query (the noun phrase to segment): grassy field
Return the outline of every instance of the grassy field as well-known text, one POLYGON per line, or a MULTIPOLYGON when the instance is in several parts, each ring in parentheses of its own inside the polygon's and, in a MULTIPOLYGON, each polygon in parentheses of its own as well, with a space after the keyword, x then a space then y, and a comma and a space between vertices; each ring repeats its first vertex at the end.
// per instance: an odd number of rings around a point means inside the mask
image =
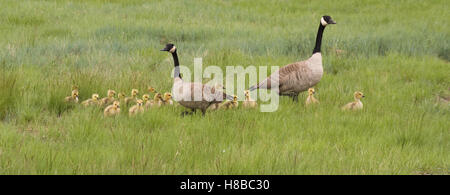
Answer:
POLYGON ((450 107, 436 102, 437 97, 450 97, 450 49, 449 2, 445 0, 421 1, 406 0, 288 1, 263 0, 259 1, 162 1, 118 0, 37 1, 1 0, 0 8, 0 174, 450 174, 450 107), (331 15, 337 23, 325 30, 322 48, 324 59, 324 75, 316 90, 320 105, 310 108, 304 107, 305 93, 300 95, 300 104, 282 96, 279 111, 268 113, 242 109, 212 112, 203 117, 199 114, 181 118, 182 107, 165 107, 148 111, 141 116, 129 118, 125 106, 123 114, 116 118, 104 118, 101 109, 64 104, 63 97, 70 95, 72 85, 79 85, 81 101, 97 91, 103 98, 109 88, 128 93, 133 87, 144 91, 150 85, 161 91, 170 91, 172 84, 171 71, 173 67, 171 55, 160 51, 169 40, 177 45, 181 64, 193 68, 193 57, 203 57, 203 68, 210 65, 225 66, 280 66, 307 58, 311 55, 320 18, 324 14, 331 15), (352 95, 357 89, 365 93, 364 110, 360 112, 341 112, 340 107, 353 99, 352 95), (343 54, 336 54, 336 49, 345 50, 343 54))

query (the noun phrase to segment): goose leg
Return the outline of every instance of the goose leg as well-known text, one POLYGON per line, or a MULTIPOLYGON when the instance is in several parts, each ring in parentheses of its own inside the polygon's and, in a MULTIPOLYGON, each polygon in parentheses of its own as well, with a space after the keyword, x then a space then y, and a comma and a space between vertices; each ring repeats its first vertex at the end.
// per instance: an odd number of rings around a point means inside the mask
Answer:
POLYGON ((298 102, 298 94, 296 94, 292 96, 292 98, 294 102, 298 102))

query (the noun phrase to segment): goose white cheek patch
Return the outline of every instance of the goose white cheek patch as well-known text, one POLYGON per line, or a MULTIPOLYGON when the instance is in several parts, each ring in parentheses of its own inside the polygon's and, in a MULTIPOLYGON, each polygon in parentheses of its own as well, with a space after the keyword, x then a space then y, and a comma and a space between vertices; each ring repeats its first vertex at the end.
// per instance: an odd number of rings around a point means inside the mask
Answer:
POLYGON ((321 24, 324 26, 326 26, 328 24, 324 19, 322 16, 321 20, 321 24))

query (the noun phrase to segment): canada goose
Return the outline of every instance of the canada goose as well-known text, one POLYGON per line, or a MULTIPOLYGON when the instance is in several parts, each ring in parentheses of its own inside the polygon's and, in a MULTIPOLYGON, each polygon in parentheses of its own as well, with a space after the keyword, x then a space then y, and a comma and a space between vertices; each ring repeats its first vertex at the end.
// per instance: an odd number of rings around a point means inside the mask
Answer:
POLYGON ((308 96, 305 102, 305 103, 307 106, 311 104, 315 104, 320 102, 315 98, 314 98, 313 94, 314 96, 315 92, 314 88, 309 88, 308 91, 308 96))
POLYGON ((316 39, 315 47, 312 55, 309 59, 284 66, 279 69, 271 75, 258 84, 250 87, 250 91, 257 89, 269 89, 273 86, 279 86, 277 91, 279 95, 292 97, 293 101, 298 101, 298 97, 299 93, 305 91, 309 88, 314 86, 321 80, 323 73, 321 47, 322 35, 325 28, 328 24, 336 24, 330 16, 322 16, 320 22, 319 27, 316 39), (279 76, 277 79, 277 74, 279 76))
POLYGON ((131 97, 126 97, 125 100, 125 104, 128 105, 131 103, 136 101, 137 96, 139 92, 137 89, 132 89, 131 93, 131 97))
POLYGON ((172 98, 172 94, 168 92, 164 93, 163 101, 163 105, 173 105, 173 102, 171 98, 172 98))
POLYGON ((143 104, 143 100, 139 99, 135 102, 137 102, 136 105, 132 106, 129 110, 129 115, 131 116, 135 115, 139 113, 143 113, 144 111, 143 104))
POLYGON ((237 96, 235 94, 233 97, 233 100, 230 100, 223 103, 220 107, 221 108, 228 109, 233 108, 237 108, 238 106, 237 96))
POLYGON ((73 89, 75 90, 72 90, 71 94, 72 95, 65 98, 65 102, 69 102, 78 103, 78 101, 79 93, 77 89, 73 89))
MULTIPOLYGON (((221 84, 216 82, 214 85, 215 90, 222 90, 226 88, 221 84)), ((220 103, 214 103, 216 104, 212 104, 208 109, 212 110, 216 110, 219 109, 220 105, 220 103)))
MULTIPOLYGON (((184 82, 181 77, 180 73, 179 64, 176 47, 172 44, 168 44, 160 51, 166 51, 172 54, 174 62, 174 80, 172 88, 172 93, 175 100, 179 102, 179 104, 187 108, 191 109, 193 114, 197 109, 201 109, 203 116, 209 106, 216 103, 221 103, 225 99, 232 99, 232 96, 230 96, 221 91, 217 90, 213 87, 201 83, 189 82, 184 82)), ((184 112, 181 114, 188 114, 188 112, 184 112)))
POLYGON ((104 115, 105 117, 109 116, 118 115, 120 112, 120 102, 118 101, 114 101, 112 105, 107 106, 104 111, 104 115))
POLYGON ((115 98, 114 97, 116 93, 114 90, 108 90, 107 93, 107 97, 101 99, 101 105, 107 105, 113 102, 114 102, 115 98))
POLYGON ((153 107, 160 107, 163 103, 163 99, 161 94, 160 93, 156 93, 153 99, 154 100, 148 101, 147 102, 145 105, 146 108, 153 107))
POLYGON ((244 108, 253 108, 257 106, 257 102, 253 100, 250 96, 250 92, 249 90, 245 90, 244 92, 245 96, 245 99, 243 103, 242 104, 244 108))
POLYGON ((356 91, 354 94, 354 99, 356 100, 347 104, 342 107, 342 110, 361 110, 363 107, 363 105, 361 101, 360 100, 360 99, 365 97, 362 92, 356 91))
POLYGON ((82 102, 82 105, 86 107, 92 105, 99 105, 99 95, 95 93, 96 94, 93 94, 91 98, 82 102))

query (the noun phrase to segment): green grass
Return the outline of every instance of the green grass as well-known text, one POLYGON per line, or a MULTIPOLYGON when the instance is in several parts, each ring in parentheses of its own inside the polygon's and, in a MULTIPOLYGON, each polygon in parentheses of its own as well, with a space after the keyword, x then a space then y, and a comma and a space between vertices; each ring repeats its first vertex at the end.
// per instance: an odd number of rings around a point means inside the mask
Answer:
POLYGON ((448 105, 436 104, 436 95, 450 95, 450 77, 449 54, 450 28, 444 19, 449 18, 448 1, 374 1, 347 0, 338 2, 332 1, 150 1, 87 0, 83 1, 26 1, 2 0, 0 7, 0 174, 449 174, 450 163, 450 110, 448 105), (165 107, 134 118, 128 117, 125 106, 123 114, 116 118, 104 118, 101 109, 89 108, 63 103, 63 97, 70 95, 72 84, 80 87, 80 99, 85 100, 95 92, 104 97, 108 88, 128 93, 133 87, 143 91, 150 85, 161 91, 170 91, 172 84, 170 74, 173 66, 170 55, 159 51, 163 46, 162 42, 170 41, 178 45, 181 64, 193 68, 193 57, 203 57, 203 67, 210 65, 225 66, 281 66, 311 56, 320 16, 329 14, 339 23, 325 29, 323 44, 324 75, 316 90, 320 105, 308 109, 302 104, 307 94, 302 94, 298 104, 283 96, 278 112, 269 113, 241 109, 180 117, 183 107, 165 107), (352 100, 352 95, 357 89, 365 93, 364 110, 360 112, 342 112, 339 107, 352 100), (334 54, 336 49, 345 50, 343 55, 334 54))

